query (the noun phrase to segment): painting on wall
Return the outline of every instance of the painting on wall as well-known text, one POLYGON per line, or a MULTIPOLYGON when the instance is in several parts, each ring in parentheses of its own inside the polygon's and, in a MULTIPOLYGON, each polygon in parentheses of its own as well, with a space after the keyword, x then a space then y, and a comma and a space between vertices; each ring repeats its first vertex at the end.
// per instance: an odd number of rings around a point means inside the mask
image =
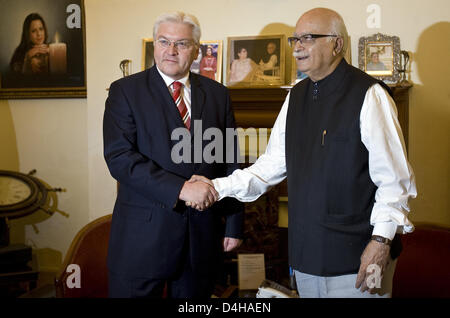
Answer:
POLYGON ((142 41, 142 59, 141 70, 145 70, 153 66, 154 64, 154 43, 152 38, 144 38, 142 41))
POLYGON ((0 40, 2 47, 0 54, 0 98, 43 98, 86 97, 85 42, 84 7, 84 0, 20 0, 10 1, 2 0, 0 4, 0 40))

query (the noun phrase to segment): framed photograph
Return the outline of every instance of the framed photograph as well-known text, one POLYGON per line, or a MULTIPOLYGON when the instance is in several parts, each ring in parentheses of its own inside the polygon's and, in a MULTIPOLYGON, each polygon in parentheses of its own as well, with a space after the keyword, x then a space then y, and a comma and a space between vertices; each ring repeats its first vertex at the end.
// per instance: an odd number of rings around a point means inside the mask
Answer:
MULTIPOLYGON (((300 81, 306 78, 308 76, 297 69, 296 61, 294 57, 292 57, 291 79, 291 85, 295 85, 296 84, 300 81)), ((351 38, 352 37, 348 36, 348 43, 346 52, 344 57, 347 63, 351 65, 352 64, 351 55, 351 38)))
POLYGON ((221 39, 216 41, 200 41, 200 45, 199 52, 197 59, 192 63, 190 70, 195 73, 208 77, 220 83, 222 82, 222 52, 223 52, 221 39))
POLYGON ((267 36, 228 37, 227 72, 227 86, 238 87, 253 87, 280 86, 284 84, 285 70, 285 35, 269 35, 267 36))
MULTIPOLYGON (((221 83, 222 75, 222 63, 223 47, 221 39, 216 41, 200 41, 200 45, 198 57, 192 64, 190 70, 191 72, 205 76, 217 81, 221 83)), ((142 53, 142 70, 152 67, 154 64, 154 43, 152 38, 143 38, 142 53)))
POLYGON ((359 56, 358 55, 359 68, 375 78, 388 82, 397 82, 400 76, 398 71, 400 58, 400 41, 398 36, 388 36, 380 33, 367 37, 361 37, 359 40, 358 50, 359 56))
POLYGON ((142 70, 146 70, 154 65, 154 43, 152 38, 144 38, 142 42, 142 70))
POLYGON ((292 62, 291 77, 291 84, 292 86, 296 84, 302 80, 308 77, 305 73, 301 72, 297 67, 296 60, 293 56, 292 58, 292 62))
POLYGON ((0 98, 4 99, 21 98, 81 98, 86 97, 85 40, 84 0, 16 0, 14 1, 0 1, 0 42, 2 46, 0 53, 0 98))

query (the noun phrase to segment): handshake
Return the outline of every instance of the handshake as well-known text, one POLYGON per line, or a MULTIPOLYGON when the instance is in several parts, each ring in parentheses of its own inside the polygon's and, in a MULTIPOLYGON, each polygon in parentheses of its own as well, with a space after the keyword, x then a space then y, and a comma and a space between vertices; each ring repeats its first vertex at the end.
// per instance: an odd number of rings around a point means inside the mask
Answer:
POLYGON ((202 211, 207 208, 214 204, 219 198, 219 196, 211 180, 203 176, 193 175, 189 180, 185 182, 180 192, 179 199, 185 201, 186 205, 196 209, 202 211))

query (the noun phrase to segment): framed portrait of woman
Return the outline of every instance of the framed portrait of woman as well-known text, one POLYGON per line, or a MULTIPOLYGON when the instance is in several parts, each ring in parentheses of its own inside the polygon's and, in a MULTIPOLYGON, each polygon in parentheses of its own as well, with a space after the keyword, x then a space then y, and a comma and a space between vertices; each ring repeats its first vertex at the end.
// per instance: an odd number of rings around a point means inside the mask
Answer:
POLYGON ((222 82, 222 40, 217 40, 215 41, 200 41, 199 53, 196 60, 195 59, 191 66, 190 71, 207 77, 216 81, 220 83, 222 82))
POLYGON ((228 37, 227 72, 227 86, 234 87, 259 87, 280 86, 284 84, 285 72, 285 35, 268 35, 265 36, 228 37))
POLYGON ((15 1, 0 1, 0 40, 2 47, 0 54, 0 98, 43 98, 86 97, 85 29, 83 0, 15 0, 15 1))

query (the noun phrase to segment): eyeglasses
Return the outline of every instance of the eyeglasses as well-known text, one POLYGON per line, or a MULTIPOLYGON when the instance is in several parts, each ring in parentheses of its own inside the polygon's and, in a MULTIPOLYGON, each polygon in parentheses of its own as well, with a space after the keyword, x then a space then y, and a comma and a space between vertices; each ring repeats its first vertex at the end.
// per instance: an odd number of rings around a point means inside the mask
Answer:
POLYGON ((299 37, 293 36, 295 37, 288 37, 288 42, 290 47, 295 47, 298 41, 301 44, 312 44, 316 38, 329 37, 338 37, 338 35, 333 35, 315 34, 305 34, 299 37))
POLYGON ((170 47, 173 42, 175 48, 178 50, 186 50, 193 46, 194 42, 190 40, 183 40, 173 41, 162 38, 162 39, 155 40, 161 48, 165 48, 165 49, 170 47))

